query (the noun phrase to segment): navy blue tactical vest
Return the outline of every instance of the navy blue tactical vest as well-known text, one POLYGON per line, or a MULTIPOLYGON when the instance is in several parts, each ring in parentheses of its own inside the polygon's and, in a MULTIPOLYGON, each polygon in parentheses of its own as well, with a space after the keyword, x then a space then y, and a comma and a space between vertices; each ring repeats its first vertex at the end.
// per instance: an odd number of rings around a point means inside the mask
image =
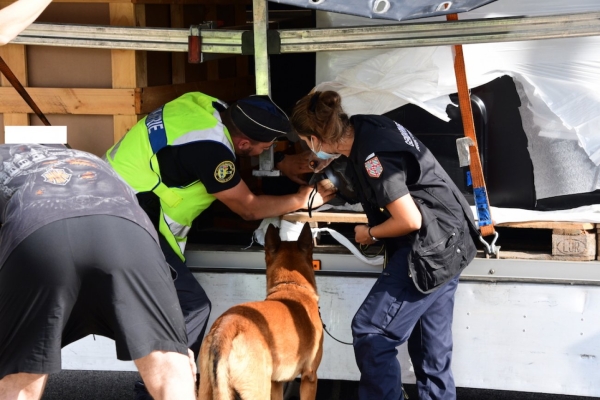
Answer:
POLYGON ((398 123, 386 117, 371 115, 356 115, 350 118, 356 132, 353 147, 355 157, 350 164, 354 173, 347 171, 349 175, 354 175, 363 191, 359 191, 364 209, 371 224, 376 225, 388 218, 387 210, 380 208, 367 182, 369 178, 364 167, 365 160, 373 154, 396 152, 407 161, 407 187, 422 215, 422 228, 406 237, 386 240, 386 245, 393 249, 403 242, 411 245, 411 251, 408 259, 412 279, 417 289, 423 293, 429 293, 460 273, 475 257, 477 250, 471 234, 476 225, 469 205, 451 179, 428 149, 413 135, 398 123))

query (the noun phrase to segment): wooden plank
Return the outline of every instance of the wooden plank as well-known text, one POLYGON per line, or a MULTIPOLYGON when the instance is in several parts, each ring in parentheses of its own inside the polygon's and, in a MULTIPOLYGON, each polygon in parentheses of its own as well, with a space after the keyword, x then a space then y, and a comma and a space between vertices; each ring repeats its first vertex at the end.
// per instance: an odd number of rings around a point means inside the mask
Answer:
POLYGON ((596 231, 592 230, 588 231, 584 230, 554 229, 552 235, 552 255, 564 257, 575 258, 578 260, 594 260, 596 257, 596 231))
POLYGON ((201 81, 182 84, 141 88, 139 101, 136 105, 136 113, 141 114, 146 114, 166 103, 188 92, 195 91, 199 91, 227 102, 231 102, 254 93, 254 87, 255 83, 253 77, 244 77, 224 79, 212 81, 201 81))
MULTIPOLYGON (((24 45, 8 44, 10 45, 0 46, 0 55, 10 68, 22 85, 27 86, 28 82, 27 68, 26 49, 24 45)), ((27 113, 5 113, 3 116, 3 120, 4 126, 26 126, 30 125, 29 117, 27 113)), ((3 74, 0 74, 0 86, 5 87, 11 87, 12 85, 6 79, 3 74)), ((29 107, 28 108, 28 112, 33 112, 29 107)))
POLYGON ((113 118, 113 124, 114 128, 113 137, 114 143, 118 142, 139 120, 139 116, 135 115, 114 115, 113 118))
MULTIPOLYGON (((53 3, 98 3, 121 4, 190 4, 194 5, 203 4, 226 5, 237 4, 251 4, 253 0, 53 0, 53 3)), ((14 2, 12 1, 0 1, 0 9, 14 2)))
POLYGON ((308 212, 296 212, 292 213, 289 213, 282 216, 283 220, 294 222, 316 222, 339 223, 361 223, 363 224, 368 222, 366 215, 362 213, 347 213, 325 212, 312 212, 312 218, 308 216, 308 212))
MULTIPOLYGON (((112 86, 115 89, 133 89, 147 86, 147 59, 145 51, 125 50, 111 50, 112 86)), ((133 4, 109 4, 110 20, 110 24, 116 26, 145 26, 145 6, 133 4)), ((133 125, 137 122, 138 118, 134 111, 129 115, 113 115, 113 139, 115 143, 122 138, 133 125)))
MULTIPOLYGON (((130 88, 143 87, 147 86, 147 70, 146 51, 122 50, 111 50, 112 82, 113 88, 130 88)), ((145 26, 145 7, 142 5, 126 4, 109 4, 110 16, 110 24, 116 26, 145 26)))
POLYGON ((522 228, 547 229, 563 229, 574 230, 581 229, 586 230, 595 229, 596 224, 592 223, 568 222, 537 221, 532 221, 528 222, 513 222, 497 224, 495 226, 499 227, 522 228))
MULTIPOLYGON (((28 86, 27 71, 26 49, 24 45, 13 44, 9 44, 4 46, 0 46, 0 55, 23 86, 28 86)), ((0 74, 0 85, 4 87, 9 86, 13 86, 6 79, 3 74, 0 74)))
MULTIPOLYGON (((185 71, 187 60, 187 53, 173 52, 171 53, 172 75, 172 84, 180 84, 185 83, 186 76, 185 71)), ((170 10, 171 28, 184 28, 184 20, 183 5, 179 4, 170 4, 170 10)))
POLYGON ((29 126, 30 124, 29 115, 25 113, 6 113, 8 114, 4 114, 4 126, 29 126))
MULTIPOLYGON (((70 88, 27 88, 28 92, 41 110, 46 114, 107 115, 128 115, 135 114, 135 104, 140 101, 136 99, 136 89, 92 89, 70 88)), ((11 113, 27 113, 31 110, 13 87, 0 87, 0 96, 4 112, 11 113)))

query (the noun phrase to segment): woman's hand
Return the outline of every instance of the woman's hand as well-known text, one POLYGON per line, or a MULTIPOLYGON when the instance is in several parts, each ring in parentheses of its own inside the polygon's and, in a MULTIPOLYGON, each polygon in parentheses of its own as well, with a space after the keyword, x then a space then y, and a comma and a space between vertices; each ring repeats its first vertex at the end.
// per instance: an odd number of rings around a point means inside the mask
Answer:
POLYGON ((333 199, 337 190, 330 180, 325 179, 318 182, 317 187, 317 192, 313 193, 313 186, 301 186, 298 190, 297 194, 303 197, 303 209, 307 209, 309 208, 314 209, 320 206, 333 199))
POLYGON ((376 241, 372 239, 374 238, 369 234, 369 225, 356 225, 354 231, 355 229, 355 241, 360 244, 365 245, 370 245, 376 243, 376 241))

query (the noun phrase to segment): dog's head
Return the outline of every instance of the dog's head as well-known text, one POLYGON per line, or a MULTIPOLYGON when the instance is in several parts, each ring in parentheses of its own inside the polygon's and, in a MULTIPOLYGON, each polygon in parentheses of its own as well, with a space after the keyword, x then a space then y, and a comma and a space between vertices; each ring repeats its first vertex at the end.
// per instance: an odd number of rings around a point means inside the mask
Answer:
POLYGON ((279 283, 284 282, 294 282, 300 284, 307 284, 316 289, 316 285, 312 263, 313 257, 313 239, 311 230, 309 224, 305 223, 297 241, 281 241, 279 229, 269 224, 265 237, 265 254, 267 273, 267 288, 270 288, 279 283))

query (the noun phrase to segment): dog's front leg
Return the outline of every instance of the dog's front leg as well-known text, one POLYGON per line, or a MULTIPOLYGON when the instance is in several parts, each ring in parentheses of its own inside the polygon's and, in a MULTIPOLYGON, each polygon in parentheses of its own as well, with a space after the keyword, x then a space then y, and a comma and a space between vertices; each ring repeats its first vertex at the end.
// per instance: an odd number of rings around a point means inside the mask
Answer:
POLYGON ((316 372, 311 372, 307 373, 304 373, 301 378, 300 389, 300 400, 315 400, 316 396, 317 386, 317 376, 316 372))
POLYGON ((283 391, 284 383, 282 382, 271 381, 271 400, 283 400, 283 391))

